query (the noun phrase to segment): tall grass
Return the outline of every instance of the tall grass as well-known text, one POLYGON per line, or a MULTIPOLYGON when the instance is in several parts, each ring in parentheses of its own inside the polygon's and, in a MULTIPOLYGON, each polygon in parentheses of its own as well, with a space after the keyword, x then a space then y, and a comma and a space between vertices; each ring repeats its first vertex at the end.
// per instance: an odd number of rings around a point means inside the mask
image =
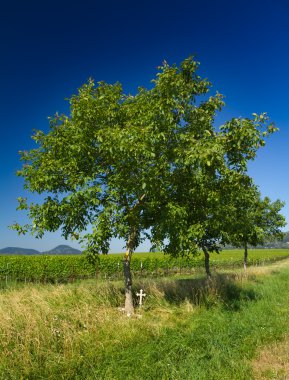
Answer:
POLYGON ((121 281, 112 283, 87 281, 63 285, 41 285, 11 286, 0 292, 0 379, 153 379, 253 379, 252 361, 257 353, 257 349, 282 339, 289 330, 288 318, 289 304, 289 274, 288 261, 269 270, 265 267, 260 269, 251 269, 245 277, 238 272, 215 275, 210 283, 202 278, 179 278, 148 280, 144 279, 135 284, 135 290, 144 289, 147 295, 142 309, 137 308, 134 318, 127 318, 120 309, 123 298, 121 281))

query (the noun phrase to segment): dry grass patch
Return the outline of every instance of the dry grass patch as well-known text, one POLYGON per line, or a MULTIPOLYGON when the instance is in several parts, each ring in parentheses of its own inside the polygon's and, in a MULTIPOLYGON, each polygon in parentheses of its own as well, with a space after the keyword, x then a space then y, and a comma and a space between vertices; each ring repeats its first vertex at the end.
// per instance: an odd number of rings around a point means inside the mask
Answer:
POLYGON ((289 378, 289 337, 287 336, 285 340, 268 346, 261 350, 257 358, 253 363, 254 376, 255 380, 274 379, 280 379, 284 380, 289 378))

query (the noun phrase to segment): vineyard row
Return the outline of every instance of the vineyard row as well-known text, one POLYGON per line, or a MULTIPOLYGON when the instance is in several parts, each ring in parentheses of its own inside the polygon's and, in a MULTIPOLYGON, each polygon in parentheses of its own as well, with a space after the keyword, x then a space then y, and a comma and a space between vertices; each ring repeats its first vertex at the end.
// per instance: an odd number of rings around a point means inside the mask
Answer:
MULTIPOLYGON (((19 281, 61 282, 64 282, 76 279, 97 277, 106 278, 120 278, 122 270, 122 263, 120 255, 101 255, 95 264, 89 263, 85 256, 0 256, 0 279, 7 279, 19 281)), ((159 275, 177 272, 188 272, 204 266, 204 261, 202 257, 185 257, 173 258, 168 256, 160 257, 152 257, 140 258, 136 256, 132 259, 131 266, 132 273, 136 276, 140 275, 144 276, 149 275, 159 275)), ((223 261, 211 260, 211 266, 215 268, 234 267, 242 266, 242 259, 223 261)), ((289 256, 277 256, 268 259, 260 258, 249 259, 249 265, 261 265, 265 262, 270 262, 283 259, 289 256)))

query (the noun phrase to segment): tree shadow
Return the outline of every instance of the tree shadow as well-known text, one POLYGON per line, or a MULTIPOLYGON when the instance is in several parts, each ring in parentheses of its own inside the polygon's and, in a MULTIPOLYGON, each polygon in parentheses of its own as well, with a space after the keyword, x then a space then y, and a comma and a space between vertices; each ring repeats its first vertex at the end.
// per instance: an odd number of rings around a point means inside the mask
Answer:
POLYGON ((237 284, 235 275, 216 274, 210 279, 203 278, 201 279, 178 279, 173 281, 160 283, 158 284, 159 290, 163 292, 166 300, 167 301, 172 304, 179 305, 186 300, 195 305, 204 305, 209 308, 221 304, 224 308, 233 311, 238 311, 245 302, 258 300, 260 298, 253 289, 243 287, 237 284))

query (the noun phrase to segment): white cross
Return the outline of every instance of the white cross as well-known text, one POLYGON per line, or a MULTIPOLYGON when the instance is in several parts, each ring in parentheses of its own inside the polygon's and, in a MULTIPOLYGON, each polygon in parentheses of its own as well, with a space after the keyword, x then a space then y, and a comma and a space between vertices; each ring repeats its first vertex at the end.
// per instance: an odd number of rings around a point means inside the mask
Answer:
POLYGON ((139 305, 142 306, 142 300, 144 296, 145 298, 146 294, 142 291, 144 290, 140 289, 140 293, 136 293, 137 296, 140 297, 139 305))

